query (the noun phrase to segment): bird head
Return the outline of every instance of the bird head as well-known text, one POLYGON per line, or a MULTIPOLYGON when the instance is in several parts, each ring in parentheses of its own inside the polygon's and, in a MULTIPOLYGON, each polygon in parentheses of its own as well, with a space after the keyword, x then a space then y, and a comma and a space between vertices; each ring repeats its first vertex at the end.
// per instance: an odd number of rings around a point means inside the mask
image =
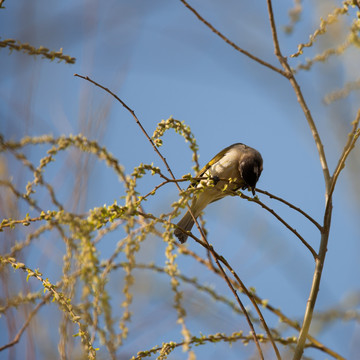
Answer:
POLYGON ((243 158, 239 166, 240 173, 242 178, 245 182, 247 186, 251 188, 253 195, 255 195, 255 187, 263 169, 263 161, 261 155, 256 151, 252 149, 253 151, 243 158))

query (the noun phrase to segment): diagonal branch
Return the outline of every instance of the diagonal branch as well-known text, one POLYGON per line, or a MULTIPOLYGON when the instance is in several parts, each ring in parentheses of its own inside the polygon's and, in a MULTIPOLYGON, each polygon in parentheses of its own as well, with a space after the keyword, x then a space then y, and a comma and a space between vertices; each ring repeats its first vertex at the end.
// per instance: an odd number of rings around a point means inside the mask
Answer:
POLYGON ((29 325, 32 319, 37 313, 42 306, 49 300, 52 295, 53 294, 49 292, 49 293, 45 295, 43 299, 32 311, 25 322, 12 341, 0 347, 0 351, 2 351, 15 345, 20 341, 22 335, 29 325))
MULTIPOLYGON (((222 276, 233 293, 239 305, 245 316, 251 330, 251 333, 253 337, 259 353, 261 359, 263 360, 264 358, 254 327, 247 311, 245 307, 240 299, 229 278, 220 263, 219 259, 229 268, 228 264, 223 257, 220 257, 215 251, 212 246, 208 243, 206 239, 206 247, 210 252, 214 259, 220 271, 222 276)), ((242 288, 251 300, 251 295, 246 288, 239 278, 239 283, 242 288)), ((269 330, 267 329, 267 332, 272 343, 276 350, 277 350, 275 343, 269 330)), ((260 318, 267 328, 266 324, 261 314, 260 318)), ((230 268, 233 275, 237 274, 230 268)), ((254 303, 257 309, 258 309, 257 305, 258 304, 254 303)))
POLYGON ((237 194, 241 197, 246 199, 246 200, 254 202, 258 204, 263 208, 269 212, 292 232, 299 238, 302 243, 306 246, 313 256, 315 260, 318 258, 318 254, 316 252, 312 247, 297 231, 297 230, 292 227, 283 219, 272 209, 265 204, 257 198, 253 198, 246 195, 241 192, 237 192, 237 194))
POLYGON ((220 270, 216 271, 212 265, 209 258, 207 265, 208 264, 210 268, 224 278, 232 291, 238 302, 249 324, 253 336, 262 360, 263 358, 262 351, 260 347, 257 342, 256 334, 249 316, 241 301, 238 296, 236 291, 233 286, 233 282, 229 278, 220 263, 223 263, 225 267, 229 270, 236 280, 237 285, 246 295, 252 303, 259 317, 261 323, 267 334, 275 352, 277 359, 281 359, 280 354, 270 330, 267 325, 262 314, 258 305, 256 299, 250 292, 237 274, 231 266, 226 260, 223 256, 219 255, 214 249, 207 241, 205 243, 190 233, 189 236, 210 252, 214 259, 220 270))
POLYGON ((301 214, 305 217, 317 227, 319 231, 322 231, 322 227, 318 222, 305 212, 298 207, 297 207, 289 202, 277 196, 270 193, 271 192, 266 191, 256 188, 255 191, 261 193, 270 197, 270 199, 274 199, 285 204, 291 208, 295 210, 301 214))
MULTIPOLYGON (((81 78, 90 82, 96 86, 102 89, 108 93, 121 103, 122 106, 129 112, 130 112, 135 121, 139 126, 147 139, 150 143, 154 150, 161 159, 165 165, 167 170, 169 173, 179 192, 183 191, 182 190, 177 181, 166 159, 160 152, 137 117, 134 110, 133 110, 123 101, 114 93, 109 89, 91 79, 87 76, 83 76, 78 74, 74 74, 74 76, 81 78)), ((203 239, 206 241, 206 238, 204 233, 193 213, 189 205, 187 203, 187 207, 203 239)))
POLYGON ((360 108, 357 113, 356 117, 353 123, 353 127, 351 132, 349 133, 348 140, 345 146, 344 147, 343 152, 340 158, 333 175, 331 180, 331 186, 329 192, 329 197, 331 197, 333 193, 338 177, 345 166, 345 162, 348 156, 354 147, 357 140, 360 135, 360 129, 358 129, 359 124, 360 120, 360 108))
MULTIPOLYGON (((289 318, 279 309, 273 306, 268 302, 260 297, 256 294, 252 292, 252 296, 256 303, 261 305, 278 317, 281 323, 285 323, 296 330, 300 331, 301 329, 297 321, 295 321, 289 318)), ((180 253, 193 257, 197 261, 206 267, 211 271, 220 276, 221 276, 218 269, 213 268, 212 264, 209 263, 209 261, 202 258, 190 249, 185 247, 181 245, 177 245, 180 253)), ((336 359, 341 360, 346 360, 342 356, 326 346, 310 335, 308 333, 307 339, 317 348, 336 359)), ((235 280, 232 280, 233 285, 238 288, 238 285, 235 280)), ((309 347, 309 344, 305 345, 309 347)))
POLYGON ((224 35, 218 30, 210 23, 206 20, 191 6, 184 0, 180 0, 193 14, 213 32, 228 44, 236 50, 255 61, 264 66, 269 68, 274 71, 288 78, 289 74, 289 73, 281 69, 276 67, 245 50, 241 48, 236 44, 224 35))

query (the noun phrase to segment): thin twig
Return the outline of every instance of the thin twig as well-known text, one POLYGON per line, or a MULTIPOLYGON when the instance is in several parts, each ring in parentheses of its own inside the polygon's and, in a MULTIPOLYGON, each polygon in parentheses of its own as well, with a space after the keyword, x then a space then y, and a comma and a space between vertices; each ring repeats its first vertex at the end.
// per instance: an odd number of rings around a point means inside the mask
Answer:
MULTIPOLYGON (((287 201, 267 191, 256 188, 256 191, 285 204, 291 208, 295 210, 301 214, 316 226, 321 233, 322 230, 322 226, 314 219, 308 214, 306 212, 287 201)), ((146 198, 155 193, 158 189, 167 184, 173 182, 180 182, 189 181, 189 179, 177 179, 173 180, 168 178, 161 173, 158 174, 165 180, 165 181, 154 187, 154 189, 144 196, 141 198, 146 198)), ((204 180, 204 176, 199 178, 191 178, 191 181, 199 181, 204 180)), ((227 182, 230 180, 226 179, 220 179, 223 181, 227 182)), ((247 198, 250 199, 252 198, 247 198)))
MULTIPOLYGON (((261 323, 265 330, 274 349, 276 356, 278 360, 282 360, 280 354, 270 330, 267 325, 254 297, 253 296, 248 290, 237 274, 226 260, 221 256, 220 256, 219 260, 224 263, 224 265, 228 268, 235 278, 240 287, 251 301, 259 317, 261 323)), ((216 252, 215 255, 219 256, 216 252)))
MULTIPOLYGON (((212 255, 222 275, 235 297, 245 316, 249 326, 259 353, 260 359, 265 359, 263 354, 253 325, 249 315, 245 307, 240 299, 229 278, 220 263, 219 259, 226 265, 229 270, 230 268, 233 275, 236 274, 225 260, 224 258, 219 256, 215 251, 212 246, 207 243, 207 248, 212 255)), ((278 351, 273 338, 263 318, 261 313, 260 321, 264 324, 267 331, 269 338, 272 343, 275 350, 278 355, 278 351)), ((251 300, 251 295, 244 285, 241 280, 237 278, 239 284, 246 294, 251 300)), ((256 302, 256 308, 258 309, 256 302)))
MULTIPOLYGON (((214 250, 213 246, 209 244, 206 239, 206 243, 197 238, 190 233, 189 235, 197 242, 207 250, 211 253, 217 265, 220 270, 219 273, 225 280, 232 291, 246 318, 251 330, 254 340, 259 352, 261 359, 264 359, 262 351, 260 346, 257 340, 257 336, 254 328, 250 318, 237 293, 233 286, 233 285, 220 263, 221 261, 233 275, 235 278, 239 287, 248 297, 252 303, 266 332, 273 347, 275 352, 278 359, 281 359, 280 354, 278 350, 272 335, 268 327, 258 306, 256 301, 252 295, 247 289, 245 285, 241 280, 233 269, 223 256, 221 256, 214 250)), ((212 270, 215 270, 209 259, 208 261, 209 265, 212 270)))
POLYGON ((299 238, 302 243, 306 246, 313 256, 315 260, 319 257, 318 256, 316 252, 311 246, 297 231, 297 230, 292 227, 283 219, 272 209, 266 205, 261 201, 257 198, 253 198, 246 195, 240 192, 239 191, 239 196, 253 202, 257 203, 262 207, 269 212, 274 216, 284 225, 299 238))
MULTIPOLYGON (((213 257, 221 272, 221 274, 225 279, 232 290, 237 299, 239 299, 239 305, 241 302, 237 294, 235 289, 234 289, 230 280, 227 276, 220 263, 221 261, 233 275, 235 278, 240 289, 245 293, 252 303, 255 309, 258 314, 260 321, 264 328, 274 349, 277 359, 281 359, 280 354, 270 330, 267 325, 254 297, 248 290, 237 274, 224 257, 220 255, 214 250, 213 246, 208 243, 207 241, 205 245, 202 241, 197 241, 200 239, 194 239, 198 242, 208 250, 209 250, 213 257)), ((241 304, 241 307, 248 321, 249 325, 252 330, 252 334, 256 336, 256 334, 252 324, 250 318, 245 309, 241 304)), ((262 352, 260 347, 258 347, 259 355, 263 356, 262 352)))
POLYGON ((305 212, 298 207, 297 207, 289 202, 277 196, 270 193, 271 192, 266 191, 256 188, 256 192, 258 192, 268 196, 273 199, 277 200, 285 204, 291 208, 295 210, 301 214, 314 224, 320 231, 322 231, 322 227, 318 222, 305 212))
POLYGON ((0 352, 15 345, 20 341, 21 337, 29 325, 32 319, 37 313, 42 306, 49 300, 52 295, 52 293, 48 292, 50 293, 46 294, 42 301, 35 307, 29 315, 27 319, 12 341, 0 347, 0 352))
POLYGON ((119 101, 124 108, 129 112, 130 112, 138 126, 139 126, 146 137, 151 144, 154 150, 164 163, 168 172, 169 172, 173 179, 175 180, 175 178, 166 160, 159 151, 158 149, 136 116, 135 111, 133 110, 123 101, 114 93, 109 89, 96 82, 87 76, 83 76, 78 74, 74 74, 74 76, 81 78, 88 81, 92 83, 98 87, 104 90, 111 95, 118 101, 119 101))
POLYGON ((224 35, 211 24, 206 20, 191 6, 184 0, 180 0, 193 14, 213 32, 217 35, 228 44, 234 48, 236 50, 262 65, 269 68, 274 71, 288 78, 289 74, 281 69, 276 67, 245 50, 241 48, 228 38, 224 35))
MULTIPOLYGON (((236 291, 233 286, 231 281, 222 267, 219 260, 225 264, 232 273, 234 273, 233 269, 230 266, 224 258, 217 254, 211 245, 207 242, 206 238, 201 240, 195 236, 191 232, 186 234, 192 238, 198 243, 211 253, 219 269, 219 274, 224 278, 235 297, 239 305, 242 310, 250 328, 254 338, 254 341, 258 349, 261 359, 264 359, 262 351, 259 343, 257 337, 256 333, 250 318, 236 291)), ((241 281, 238 284, 241 289, 248 295, 250 300, 259 314, 260 319, 274 348, 276 353, 278 353, 278 351, 275 343, 264 319, 254 299, 252 298, 250 293, 241 281)), ((150 214, 147 214, 136 210, 136 214, 148 219, 156 220, 160 222, 167 223, 167 220, 162 220, 150 214)), ((209 260, 209 262, 213 270, 215 270, 209 260)), ((174 225, 178 228, 182 229, 176 225, 174 225)))
MULTIPOLYGON (((114 93, 109 89, 91 79, 87 76, 83 76, 78 74, 74 74, 74 76, 81 78, 88 81, 92 83, 96 86, 102 89, 108 93, 121 103, 121 104, 126 110, 130 112, 135 121, 141 129, 145 136, 148 140, 154 150, 161 159, 165 165, 167 170, 171 176, 172 179, 178 189, 180 193, 182 190, 177 181, 165 158, 160 152, 150 137, 147 132, 138 119, 136 115, 134 110, 133 110, 123 101, 114 93)), ((195 224, 203 238, 205 239, 205 235, 203 231, 193 213, 189 205, 187 203, 187 208, 193 219, 195 224)))
POLYGON ((345 162, 352 149, 353 149, 358 138, 360 134, 359 135, 360 130, 358 128, 360 120, 360 108, 357 113, 356 117, 353 123, 353 127, 348 137, 348 141, 344 147, 343 152, 340 158, 333 175, 332 177, 331 186, 329 192, 329 196, 332 196, 338 177, 340 174, 345 165, 345 162))

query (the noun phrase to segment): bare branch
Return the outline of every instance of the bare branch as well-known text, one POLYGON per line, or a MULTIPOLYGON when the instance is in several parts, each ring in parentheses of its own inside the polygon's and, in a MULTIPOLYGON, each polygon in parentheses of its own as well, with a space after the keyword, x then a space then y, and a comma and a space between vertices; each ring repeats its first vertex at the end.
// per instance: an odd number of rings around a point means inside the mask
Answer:
MULTIPOLYGON (((273 347, 276 355, 277 359, 282 359, 276 345, 273 337, 270 330, 267 325, 261 312, 253 295, 249 291, 241 280, 240 278, 224 257, 218 254, 214 249, 208 242, 204 243, 190 234, 189 236, 193 237, 197 242, 208 250, 209 250, 220 270, 220 275, 223 276, 229 286, 233 292, 248 322, 251 329, 254 340, 258 348, 259 354, 263 360, 262 351, 258 343, 256 334, 253 325, 249 316, 246 310, 243 306, 233 286, 231 281, 226 274, 221 265, 220 262, 222 262, 235 278, 237 284, 241 290, 245 293, 252 303, 266 332, 273 347)), ((208 261, 210 267, 213 269, 213 267, 210 261, 208 261)))
POLYGON ((311 131, 319 154, 320 162, 322 167, 325 183, 326 188, 328 192, 330 185, 330 175, 325 154, 322 142, 320 137, 316 126, 311 113, 304 98, 301 90, 288 63, 286 58, 282 55, 279 43, 272 6, 272 0, 267 0, 269 17, 270 23, 273 39, 275 54, 285 71, 288 75, 289 80, 293 88, 296 95, 298 101, 303 111, 311 131))
POLYGON ((262 65, 269 68, 274 71, 286 77, 290 75, 285 71, 281 69, 276 67, 245 50, 241 48, 236 44, 224 35, 211 24, 200 15, 193 7, 189 5, 187 1, 183 0, 180 0, 193 14, 213 32, 228 44, 234 48, 236 50, 262 65))
POLYGON ((29 325, 32 319, 37 313, 42 306, 49 300, 52 295, 53 294, 49 293, 47 294, 46 294, 42 301, 35 307, 29 315, 27 319, 12 341, 0 347, 0 352, 15 345, 20 341, 21 337, 29 325))
POLYGON ((270 193, 271 192, 266 191, 256 188, 256 191, 263 194, 268 196, 285 204, 291 208, 295 210, 301 214, 314 224, 321 232, 322 230, 322 226, 315 220, 309 215, 305 212, 299 208, 295 206, 289 202, 277 196, 270 193))
POLYGON ((315 260, 318 258, 318 254, 316 252, 311 246, 297 231, 297 230, 292 227, 283 219, 272 209, 266 205, 261 201, 257 198, 252 198, 240 192, 238 192, 239 196, 253 202, 257 203, 262 207, 269 212, 274 216, 284 225, 299 238, 302 243, 306 246, 313 256, 315 260))
MULTIPOLYGON (((219 256, 212 247, 212 246, 207 243, 207 248, 210 252, 214 259, 222 275, 229 287, 233 293, 237 301, 245 316, 249 326, 256 345, 261 359, 265 359, 264 358, 254 327, 247 311, 240 299, 229 278, 221 265, 219 260, 221 260, 230 270, 233 274, 236 274, 230 267, 223 257, 219 256)), ((251 300, 251 295, 245 286, 240 279, 237 279, 241 287, 251 300)), ((268 334, 273 346, 276 351, 277 355, 279 354, 276 346, 271 334, 268 329, 268 334)), ((261 314, 260 320, 267 326, 261 314)), ((258 309, 257 305, 254 301, 253 304, 256 304, 256 308, 258 309)), ((278 360, 280 357, 278 355, 278 360)))
POLYGON ((343 153, 340 158, 337 166, 331 179, 330 186, 327 193, 328 195, 325 210, 323 231, 322 233, 319 251, 319 256, 316 262, 312 285, 307 303, 307 306, 305 311, 303 323, 299 336, 294 356, 294 360, 300 360, 302 356, 305 345, 306 339, 311 323, 317 295, 319 291, 321 277, 326 254, 331 222, 332 208, 332 196, 337 179, 345 164, 346 159, 353 148, 357 139, 360 134, 358 127, 360 119, 360 109, 353 124, 353 128, 350 134, 347 143, 344 148, 343 153))
POLYGON ((350 153, 354 147, 357 140, 360 135, 360 131, 358 128, 360 120, 360 108, 357 113, 357 115, 353 123, 353 127, 352 130, 348 136, 348 140, 345 146, 344 147, 343 152, 340 158, 333 175, 331 181, 331 185, 329 193, 329 197, 331 197, 333 193, 338 177, 345 166, 345 162, 350 153))

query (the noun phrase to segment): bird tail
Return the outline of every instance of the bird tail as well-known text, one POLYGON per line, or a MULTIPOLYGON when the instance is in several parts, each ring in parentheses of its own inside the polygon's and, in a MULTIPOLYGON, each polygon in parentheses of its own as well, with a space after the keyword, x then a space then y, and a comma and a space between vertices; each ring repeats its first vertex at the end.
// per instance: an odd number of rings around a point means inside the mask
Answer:
MULTIPOLYGON (((186 231, 191 231, 192 228, 194 224, 194 221, 189 211, 187 211, 185 215, 183 217, 178 223, 177 225, 181 228, 186 231)), ((185 243, 188 237, 185 233, 178 228, 176 230, 175 228, 174 234, 179 240, 181 243, 185 243)))

